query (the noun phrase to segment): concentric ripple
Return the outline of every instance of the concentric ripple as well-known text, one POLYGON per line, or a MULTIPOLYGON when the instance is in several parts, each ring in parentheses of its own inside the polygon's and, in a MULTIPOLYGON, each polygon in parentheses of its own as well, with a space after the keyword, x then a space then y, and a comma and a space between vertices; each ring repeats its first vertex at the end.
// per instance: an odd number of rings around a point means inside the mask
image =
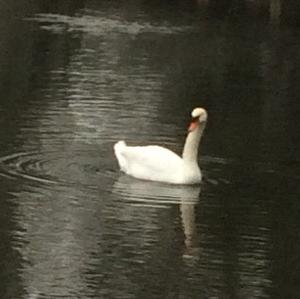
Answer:
POLYGON ((49 184, 55 184, 59 183, 59 182, 47 174, 44 170, 44 166, 47 162, 47 160, 43 160, 38 152, 19 152, 21 153, 16 153, 1 157, 0 160, 0 175, 5 176, 9 178, 15 179, 20 178, 27 179, 33 181, 49 184))
POLYGON ((44 152, 33 151, 31 152, 20 152, 0 157, 0 175, 9 179, 19 179, 49 185, 69 185, 76 184, 94 186, 99 178, 99 173, 103 179, 104 178, 111 179, 111 176, 115 175, 114 172, 108 169, 102 169, 100 172, 99 169, 95 164, 96 159, 92 153, 86 153, 81 151, 75 152, 67 156, 64 153, 52 151, 44 152))

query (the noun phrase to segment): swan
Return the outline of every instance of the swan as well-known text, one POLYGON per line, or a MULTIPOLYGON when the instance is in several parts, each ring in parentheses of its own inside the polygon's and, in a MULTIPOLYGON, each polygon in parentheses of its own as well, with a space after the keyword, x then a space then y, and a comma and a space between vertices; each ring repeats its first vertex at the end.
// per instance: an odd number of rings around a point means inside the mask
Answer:
POLYGON ((205 109, 197 107, 191 113, 192 119, 188 129, 188 132, 181 157, 167 148, 155 145, 141 146, 129 146, 123 141, 118 141, 114 146, 114 152, 120 168, 120 170, 129 175, 139 179, 169 183, 174 184, 198 184, 201 182, 202 176, 197 160, 199 143, 204 131, 207 120, 207 113, 205 109))

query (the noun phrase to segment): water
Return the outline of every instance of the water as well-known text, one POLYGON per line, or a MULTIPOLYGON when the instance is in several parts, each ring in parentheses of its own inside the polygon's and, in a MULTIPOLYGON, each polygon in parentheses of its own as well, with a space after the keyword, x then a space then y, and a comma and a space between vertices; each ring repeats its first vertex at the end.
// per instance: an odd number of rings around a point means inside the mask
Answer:
POLYGON ((299 91, 300 35, 296 22, 280 20, 280 6, 274 2, 270 15, 259 14, 261 8, 235 5, 220 7, 212 1, 164 3, 92 1, 33 4, 13 1, 3 6, 0 24, 0 116, 0 238, 0 298, 299 298, 300 291, 299 150, 299 91), (141 181, 120 174, 112 149, 114 142, 125 139, 130 144, 159 144, 181 153, 191 109, 196 106, 207 107, 209 117, 199 159, 204 176, 202 186, 188 187, 141 181))

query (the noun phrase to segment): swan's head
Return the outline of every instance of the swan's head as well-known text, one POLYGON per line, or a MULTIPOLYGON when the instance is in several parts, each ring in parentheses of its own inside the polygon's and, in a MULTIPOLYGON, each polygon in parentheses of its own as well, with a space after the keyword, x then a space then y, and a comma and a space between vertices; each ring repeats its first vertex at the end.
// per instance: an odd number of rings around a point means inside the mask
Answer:
POLYGON ((192 120, 189 127, 188 131, 190 132, 194 130, 202 124, 206 123, 207 119, 207 113, 205 109, 203 108, 198 108, 200 107, 193 109, 192 114, 191 112, 192 120))

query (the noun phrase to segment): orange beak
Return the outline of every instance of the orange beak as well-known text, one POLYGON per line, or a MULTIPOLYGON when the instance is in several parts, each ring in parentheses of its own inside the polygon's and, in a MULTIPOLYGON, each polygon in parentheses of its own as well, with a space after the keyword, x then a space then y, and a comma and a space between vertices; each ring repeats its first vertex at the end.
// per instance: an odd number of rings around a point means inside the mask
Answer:
POLYGON ((188 131, 189 132, 190 132, 196 129, 199 123, 198 120, 199 119, 192 121, 189 126, 188 131))

